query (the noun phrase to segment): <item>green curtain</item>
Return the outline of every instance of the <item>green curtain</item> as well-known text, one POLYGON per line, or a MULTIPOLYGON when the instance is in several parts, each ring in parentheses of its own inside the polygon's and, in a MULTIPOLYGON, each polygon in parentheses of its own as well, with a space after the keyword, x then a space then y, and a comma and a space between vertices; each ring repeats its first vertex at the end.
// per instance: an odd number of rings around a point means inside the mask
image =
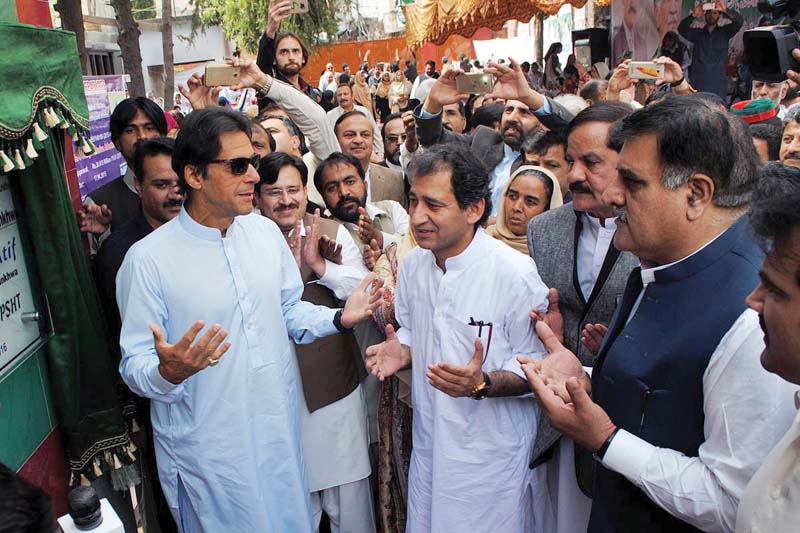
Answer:
POLYGON ((89 118, 74 33, 0 22, 0 72, 0 172, 9 172, 18 179, 41 284, 48 300, 54 332, 46 344, 49 378, 54 406, 63 435, 74 481, 85 483, 109 471, 117 489, 135 482, 134 453, 120 407, 116 386, 120 379, 112 354, 112 344, 93 283, 67 186, 63 161, 65 133, 81 144, 86 153, 94 149, 88 138, 89 118))
POLYGON ((63 140, 53 129, 50 142, 45 142, 34 165, 22 171, 16 171, 23 194, 36 261, 42 284, 48 299, 54 334, 46 345, 54 404, 67 447, 71 468, 74 472, 85 471, 90 478, 94 470, 86 472, 86 468, 100 451, 110 450, 120 455, 129 443, 128 436, 116 395, 115 378, 117 371, 112 362, 109 338, 70 201, 63 163, 63 140))

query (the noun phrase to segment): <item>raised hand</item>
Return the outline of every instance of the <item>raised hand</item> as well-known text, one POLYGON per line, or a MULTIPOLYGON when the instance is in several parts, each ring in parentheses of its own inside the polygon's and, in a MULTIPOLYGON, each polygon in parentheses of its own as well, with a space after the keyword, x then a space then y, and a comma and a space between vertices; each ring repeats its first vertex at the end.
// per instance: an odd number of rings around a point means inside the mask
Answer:
POLYGON ((190 103, 193 110, 197 110, 217 106, 219 98, 219 93, 222 87, 206 87, 204 84, 204 75, 195 72, 187 81, 187 86, 179 85, 178 90, 190 103))
POLYGON ((684 78, 682 67, 670 58, 665 56, 663 56, 652 60, 655 63, 664 65, 664 74, 663 81, 669 83, 674 83, 684 78))
POLYGON ((209 366, 214 366, 230 347, 230 342, 223 343, 228 334, 219 324, 212 325, 198 341, 194 342, 198 334, 205 326, 204 321, 196 321, 176 344, 168 344, 160 327, 154 324, 149 325, 153 334, 155 347, 159 360, 159 373, 168 381, 174 384, 178 384, 193 375, 209 366))
POLYGON ((239 84, 231 86, 232 89, 239 90, 249 88, 256 88, 264 86, 268 82, 269 76, 259 69, 255 61, 237 57, 226 60, 226 63, 235 67, 239 67, 240 71, 239 78, 239 84))
POLYGON ((373 270, 377 261, 382 253, 380 246, 378 244, 376 239, 372 239, 369 244, 364 246, 363 253, 363 262, 367 269, 373 270))
POLYGON ((581 340, 586 348, 592 355, 596 355, 598 353, 608 329, 605 325, 599 323, 597 324, 587 324, 582 333, 581 340))
POLYGON ((361 283, 347 300, 343 309, 341 317, 341 324, 346 328, 351 328, 363 321, 371 317, 373 313, 383 302, 383 280, 376 280, 374 273, 370 273, 361 283))
POLYGON ((546 314, 534 309, 531 313, 531 318, 535 320, 540 320, 545 322, 553 332, 560 343, 564 343, 564 323, 563 316, 560 311, 559 304, 559 295, 557 289, 551 288, 548 295, 548 308, 546 314))
POLYGON ((274 38, 276 35, 282 20, 289 17, 292 4, 291 0, 273 0, 269 2, 268 15, 268 23, 265 32, 269 38, 274 38))
POLYGON ((553 427, 585 448, 592 452, 598 451, 616 428, 604 410, 593 402, 578 379, 570 378, 565 385, 567 399, 561 398, 550 389, 538 373, 530 369, 524 369, 532 390, 537 397, 553 427))
POLYGON ((374 223, 368 214, 365 208, 361 207, 358 210, 360 215, 358 225, 359 226, 358 235, 362 242, 369 243, 374 239, 382 250, 383 247, 383 235, 381 231, 375 227, 374 223))
POLYGON ((614 72, 609 80, 607 92, 607 100, 619 100, 619 93, 637 83, 638 83, 638 79, 631 79, 629 76, 629 66, 631 61, 630 59, 626 59, 615 68, 614 72))
POLYGON ((548 388, 565 401, 570 401, 566 389, 566 381, 571 378, 576 378, 589 390, 591 385, 587 378, 580 360, 559 341, 553 332, 544 321, 537 321, 535 328, 537 334, 547 350, 548 354, 544 359, 536 359, 518 355, 517 359, 526 375, 532 372, 536 373, 548 388))
POLYGON ((456 81, 456 76, 462 73, 454 68, 442 74, 431 87, 431 89, 424 105, 424 109, 429 113, 434 114, 440 113, 444 105, 452 104, 462 100, 466 100, 469 96, 468 94, 463 94, 458 91, 456 81))
POLYGON ((104 233, 110 226, 112 219, 112 212, 105 204, 101 205, 91 204, 85 204, 78 213, 79 225, 80 231, 84 233, 91 233, 99 235, 104 233))
POLYGON ((296 223, 296 224, 288 243, 293 256, 299 269, 301 269, 303 248, 302 243, 302 234, 303 222, 300 218, 296 223))
POLYGON ((454 365, 446 363, 439 363, 428 366, 427 377, 430 385, 452 397, 464 397, 469 396, 476 386, 483 382, 483 375, 482 366, 484 350, 481 341, 478 337, 475 341, 475 349, 469 363, 464 366, 454 365))
POLYGON ((703 2, 701 1, 694 9, 692 12, 692 16, 696 18, 702 16, 703 14, 703 2))
POLYGON ((416 151, 419 145, 416 133, 416 122, 414 117, 413 110, 403 112, 401 116, 407 137, 406 138, 405 145, 407 150, 412 153, 416 151))
POLYGON ((324 259, 336 264, 341 265, 343 261, 343 257, 342 253, 343 247, 341 243, 338 243, 333 239, 325 235, 320 235, 319 244, 320 253, 324 259))
POLYGON ((527 103, 530 98, 535 92, 530 86, 526 77, 516 61, 511 58, 509 64, 500 64, 490 61, 483 72, 491 74, 495 77, 494 87, 492 92, 486 95, 487 99, 519 100, 527 103))
POLYGON ((385 330, 386 340, 379 344, 368 347, 366 351, 366 363, 367 369, 381 381, 395 374, 397 371, 407 367, 411 364, 411 359, 409 350, 403 347, 398 338, 392 325, 387 325, 385 330))
POLYGON ((306 264, 315 274, 319 279, 324 276, 326 267, 324 259, 321 254, 320 249, 319 222, 320 216, 320 210, 316 209, 310 226, 306 226, 306 232, 305 243, 303 247, 303 258, 306 264))

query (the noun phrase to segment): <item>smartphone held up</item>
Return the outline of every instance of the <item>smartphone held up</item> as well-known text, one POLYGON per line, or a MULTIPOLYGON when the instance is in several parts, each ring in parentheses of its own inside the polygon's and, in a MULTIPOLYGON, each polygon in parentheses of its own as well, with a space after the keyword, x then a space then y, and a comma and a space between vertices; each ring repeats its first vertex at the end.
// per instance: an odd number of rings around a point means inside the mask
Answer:
POLYGON ((483 73, 461 73, 456 78, 456 84, 458 92, 462 94, 484 94, 492 92, 494 85, 494 81, 491 74, 483 73))
POLYGON ((240 67, 236 67, 224 64, 210 64, 205 67, 204 85, 208 87, 227 86, 236 85, 239 83, 240 67))

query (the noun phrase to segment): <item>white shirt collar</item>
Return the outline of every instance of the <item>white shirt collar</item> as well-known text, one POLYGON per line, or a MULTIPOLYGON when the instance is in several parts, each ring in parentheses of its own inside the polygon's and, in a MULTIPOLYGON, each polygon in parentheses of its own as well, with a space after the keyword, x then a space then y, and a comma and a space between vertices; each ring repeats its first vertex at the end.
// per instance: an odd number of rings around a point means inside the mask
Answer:
POLYGON ((123 181, 128 188, 132 191, 138 195, 139 194, 135 187, 134 182, 135 176, 132 169, 129 164, 123 177, 123 181))
POLYGON ((590 225, 594 227, 597 231, 602 232, 615 232, 617 228, 616 223, 616 217, 606 218, 604 221, 605 226, 600 224, 600 219, 591 215, 587 212, 583 212, 590 225))
POLYGON ((728 227, 701 247, 685 257, 674 262, 668 264, 645 268, 646 263, 642 261, 642 266, 641 275, 643 283, 645 286, 655 281, 655 272, 671 267, 690 258, 694 255, 700 252, 715 241, 729 229, 728 227))

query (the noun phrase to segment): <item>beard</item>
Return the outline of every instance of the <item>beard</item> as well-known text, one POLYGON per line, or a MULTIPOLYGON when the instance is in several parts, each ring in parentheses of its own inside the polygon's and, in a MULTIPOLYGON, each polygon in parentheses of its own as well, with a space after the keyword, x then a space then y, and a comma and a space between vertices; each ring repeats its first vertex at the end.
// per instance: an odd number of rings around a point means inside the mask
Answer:
POLYGON ((385 154, 386 160, 391 163, 395 165, 400 165, 400 152, 399 147, 397 150, 391 153, 387 152, 385 154))
POLYGON ((520 125, 514 123, 510 123, 503 127, 502 133, 504 142, 506 144, 515 151, 519 151, 521 146, 522 141, 524 137, 524 133, 520 125), (510 130, 516 132, 519 136, 512 136, 507 134, 510 130))
POLYGON ((294 62, 290 62, 285 65, 281 66, 276 64, 275 67, 278 72, 284 76, 292 76, 298 74, 302 68, 302 66, 294 62))
POLYGON ((351 202, 356 202, 358 206, 363 208, 366 204, 366 199, 362 200, 354 196, 346 196, 341 198, 332 211, 334 217, 346 222, 357 223, 360 215, 357 208, 351 211, 345 209, 344 204, 351 202))

